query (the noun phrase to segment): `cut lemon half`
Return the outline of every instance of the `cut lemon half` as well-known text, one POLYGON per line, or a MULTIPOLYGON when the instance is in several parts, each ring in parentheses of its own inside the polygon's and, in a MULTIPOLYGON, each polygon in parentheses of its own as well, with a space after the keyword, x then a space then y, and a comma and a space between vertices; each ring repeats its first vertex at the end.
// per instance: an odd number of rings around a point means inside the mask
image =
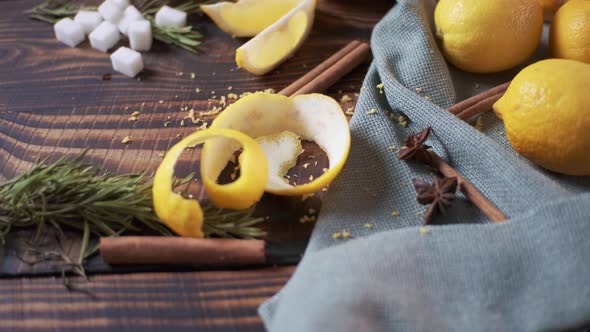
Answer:
POLYGON ((201 10, 212 19, 219 28, 230 35, 240 37, 251 37, 258 34, 284 16, 298 4, 302 0, 242 0, 235 2, 220 2, 209 5, 200 5, 201 10))
POLYGON ((284 16, 258 34, 244 45, 237 49, 236 54, 236 62, 238 66, 256 75, 262 75, 266 74, 292 55, 303 43, 310 31, 313 24, 316 4, 316 0, 302 0, 284 16))
MULTIPOLYGON (((293 98, 274 94, 256 93, 244 97, 228 107, 213 122, 210 128, 217 129, 224 128, 236 130, 258 140, 265 152, 269 172, 265 190, 271 193, 281 195, 302 195, 316 192, 329 185, 339 174, 348 156, 350 145, 350 133, 348 123, 340 106, 333 98, 320 94, 299 95, 293 98), (301 151, 294 142, 294 137, 315 142, 327 155, 330 165, 325 173, 308 183, 294 186, 284 180, 285 168, 292 165, 301 151)), ((201 160, 201 174, 209 174, 211 178, 217 178, 240 146, 235 140, 223 138, 205 143, 201 160)))

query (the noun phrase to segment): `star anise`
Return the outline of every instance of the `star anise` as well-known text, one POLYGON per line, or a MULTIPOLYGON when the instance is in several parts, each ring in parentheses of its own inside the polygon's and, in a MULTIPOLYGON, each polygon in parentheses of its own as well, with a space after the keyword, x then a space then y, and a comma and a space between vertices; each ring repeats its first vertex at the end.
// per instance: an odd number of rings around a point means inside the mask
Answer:
POLYGON ((431 147, 425 144, 424 144, 428 137, 431 131, 431 127, 427 127, 419 133, 413 134, 406 139, 405 146, 400 149, 398 155, 398 160, 409 160, 413 159, 422 163, 430 164, 431 158, 428 149, 431 147))
POLYGON ((427 182, 419 179, 413 179, 413 184, 417 194, 417 202, 423 205, 431 204, 430 205, 424 214, 424 223, 427 224, 431 223, 433 216, 438 213, 445 214, 449 207, 452 205, 458 185, 458 181, 457 177, 446 177, 440 180, 435 175, 433 185, 427 182))

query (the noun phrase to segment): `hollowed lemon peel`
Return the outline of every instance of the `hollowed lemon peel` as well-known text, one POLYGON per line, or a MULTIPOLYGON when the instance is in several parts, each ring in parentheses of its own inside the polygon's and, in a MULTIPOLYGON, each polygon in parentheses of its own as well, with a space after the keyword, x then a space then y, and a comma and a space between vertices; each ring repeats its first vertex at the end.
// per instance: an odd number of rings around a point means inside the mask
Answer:
MULTIPOLYGON (((156 214, 164 223, 178 235, 190 237, 203 237, 203 212, 197 200, 187 199, 172 191, 174 168, 177 160, 185 149, 215 138, 229 140, 243 149, 239 159, 240 165, 240 177, 233 182, 222 185, 217 184, 218 173, 213 175, 208 169, 201 167, 201 174, 205 188, 212 202, 219 207, 233 209, 245 209, 256 203, 263 195, 268 176, 268 172, 266 158, 261 146, 253 139, 245 134, 235 130, 220 128, 216 128, 196 132, 185 138, 170 149, 167 153, 155 174, 153 184, 153 203, 156 214)), ((208 159, 216 159, 215 155, 210 155, 208 159)), ((217 141, 213 139, 210 143, 217 141)))
POLYGON ((266 136, 261 136, 255 139, 261 146, 267 158, 268 163, 269 175, 268 181, 270 186, 277 185, 272 183, 273 182, 277 181, 288 182, 284 177, 292 167, 294 167, 297 163, 298 156, 303 152, 300 137, 294 133, 289 131, 284 131, 280 133, 266 136))
POLYGON ((302 0, 284 16, 236 50, 236 62, 238 66, 256 75, 263 75, 269 72, 291 56, 303 43, 310 31, 313 24, 316 4, 316 0, 302 0))
POLYGON ((230 2, 224 1, 213 4, 200 6, 201 10, 212 19, 219 28, 230 35, 238 37, 251 37, 256 35, 277 21, 295 7, 302 0, 240 0, 236 2, 230 2))
MULTIPOLYGON (((235 129, 253 138, 279 134, 285 131, 291 132, 306 140, 313 141, 326 152, 329 162, 329 169, 320 176, 309 183, 294 186, 284 181, 279 167, 270 166, 269 170, 273 171, 268 175, 271 180, 266 183, 266 191, 277 195, 302 195, 317 192, 331 183, 340 172, 348 156, 350 145, 350 133, 348 123, 340 106, 333 98, 320 94, 300 95, 292 98, 280 95, 263 93, 256 93, 242 98, 230 106, 213 121, 211 128, 217 129, 222 128, 235 129)), ((206 142, 202 151, 201 170, 213 178, 217 178, 233 155, 240 147, 235 141, 224 138, 206 142)), ((274 157, 269 163, 278 163, 274 154, 266 158, 274 157)))

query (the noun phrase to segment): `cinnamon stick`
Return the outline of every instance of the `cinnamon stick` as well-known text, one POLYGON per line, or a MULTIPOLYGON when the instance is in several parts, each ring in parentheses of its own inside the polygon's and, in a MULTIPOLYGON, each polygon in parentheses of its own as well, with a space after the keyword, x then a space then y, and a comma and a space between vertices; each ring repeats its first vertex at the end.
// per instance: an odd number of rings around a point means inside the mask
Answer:
POLYGON ((158 236, 126 236, 122 237, 100 237, 100 254, 108 264, 153 264, 222 266, 235 265, 256 265, 265 263, 265 242, 261 240, 209 239, 158 236))
POLYGON ((408 137, 404 146, 398 152, 398 159, 403 160, 413 160, 431 167, 441 173, 448 178, 457 178, 459 182, 459 187, 466 197, 494 222, 498 222, 506 220, 507 216, 490 201, 471 183, 460 174, 436 154, 435 152, 431 151, 425 143, 431 131, 430 126, 418 133, 413 134, 408 137))
POLYGON ((507 220, 507 216, 481 193, 471 182, 466 179, 442 159, 435 153, 429 150, 431 166, 436 169, 446 177, 456 177, 459 182, 459 190, 492 221, 497 222, 501 222, 507 220))
POLYGON ((279 92, 280 95, 290 96, 297 91, 310 82, 315 78, 355 49, 361 44, 359 40, 354 40, 335 53, 306 74, 279 92))
MULTIPOLYGON (((347 54, 310 81, 294 92, 289 95, 294 96, 316 92, 316 93, 324 91, 338 81, 342 77, 350 72, 369 57, 371 53, 369 45, 366 43, 361 43, 347 54)), ((288 91, 292 90, 287 86, 288 91)))
POLYGON ((499 100, 504 94, 504 92, 500 92, 500 93, 490 96, 471 106, 465 109, 456 115, 459 119, 464 121, 468 120, 474 116, 487 111, 491 109, 495 102, 499 100))
MULTIPOLYGON (((464 100, 452 106, 447 109, 450 113, 457 115, 472 107, 477 107, 475 106, 479 104, 482 108, 487 104, 483 102, 500 94, 500 96, 503 95, 510 84, 510 81, 487 90, 481 93, 464 100)), ((476 109, 481 109, 480 107, 476 109)), ((486 111, 487 109, 483 110, 486 111)))

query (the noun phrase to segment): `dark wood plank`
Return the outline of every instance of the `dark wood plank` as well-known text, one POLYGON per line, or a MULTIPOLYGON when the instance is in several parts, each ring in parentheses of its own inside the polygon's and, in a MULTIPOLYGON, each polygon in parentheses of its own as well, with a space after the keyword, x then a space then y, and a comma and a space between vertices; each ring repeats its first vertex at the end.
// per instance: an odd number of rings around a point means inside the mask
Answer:
POLYGON ((154 331, 168 330, 183 331, 263 331, 256 309, 260 304, 278 291, 294 271, 292 267, 233 271, 128 274, 123 276, 109 275, 92 277, 89 282, 80 283, 77 291, 68 291, 60 278, 26 278, 3 280, 0 284, 0 330, 37 331, 154 331))

